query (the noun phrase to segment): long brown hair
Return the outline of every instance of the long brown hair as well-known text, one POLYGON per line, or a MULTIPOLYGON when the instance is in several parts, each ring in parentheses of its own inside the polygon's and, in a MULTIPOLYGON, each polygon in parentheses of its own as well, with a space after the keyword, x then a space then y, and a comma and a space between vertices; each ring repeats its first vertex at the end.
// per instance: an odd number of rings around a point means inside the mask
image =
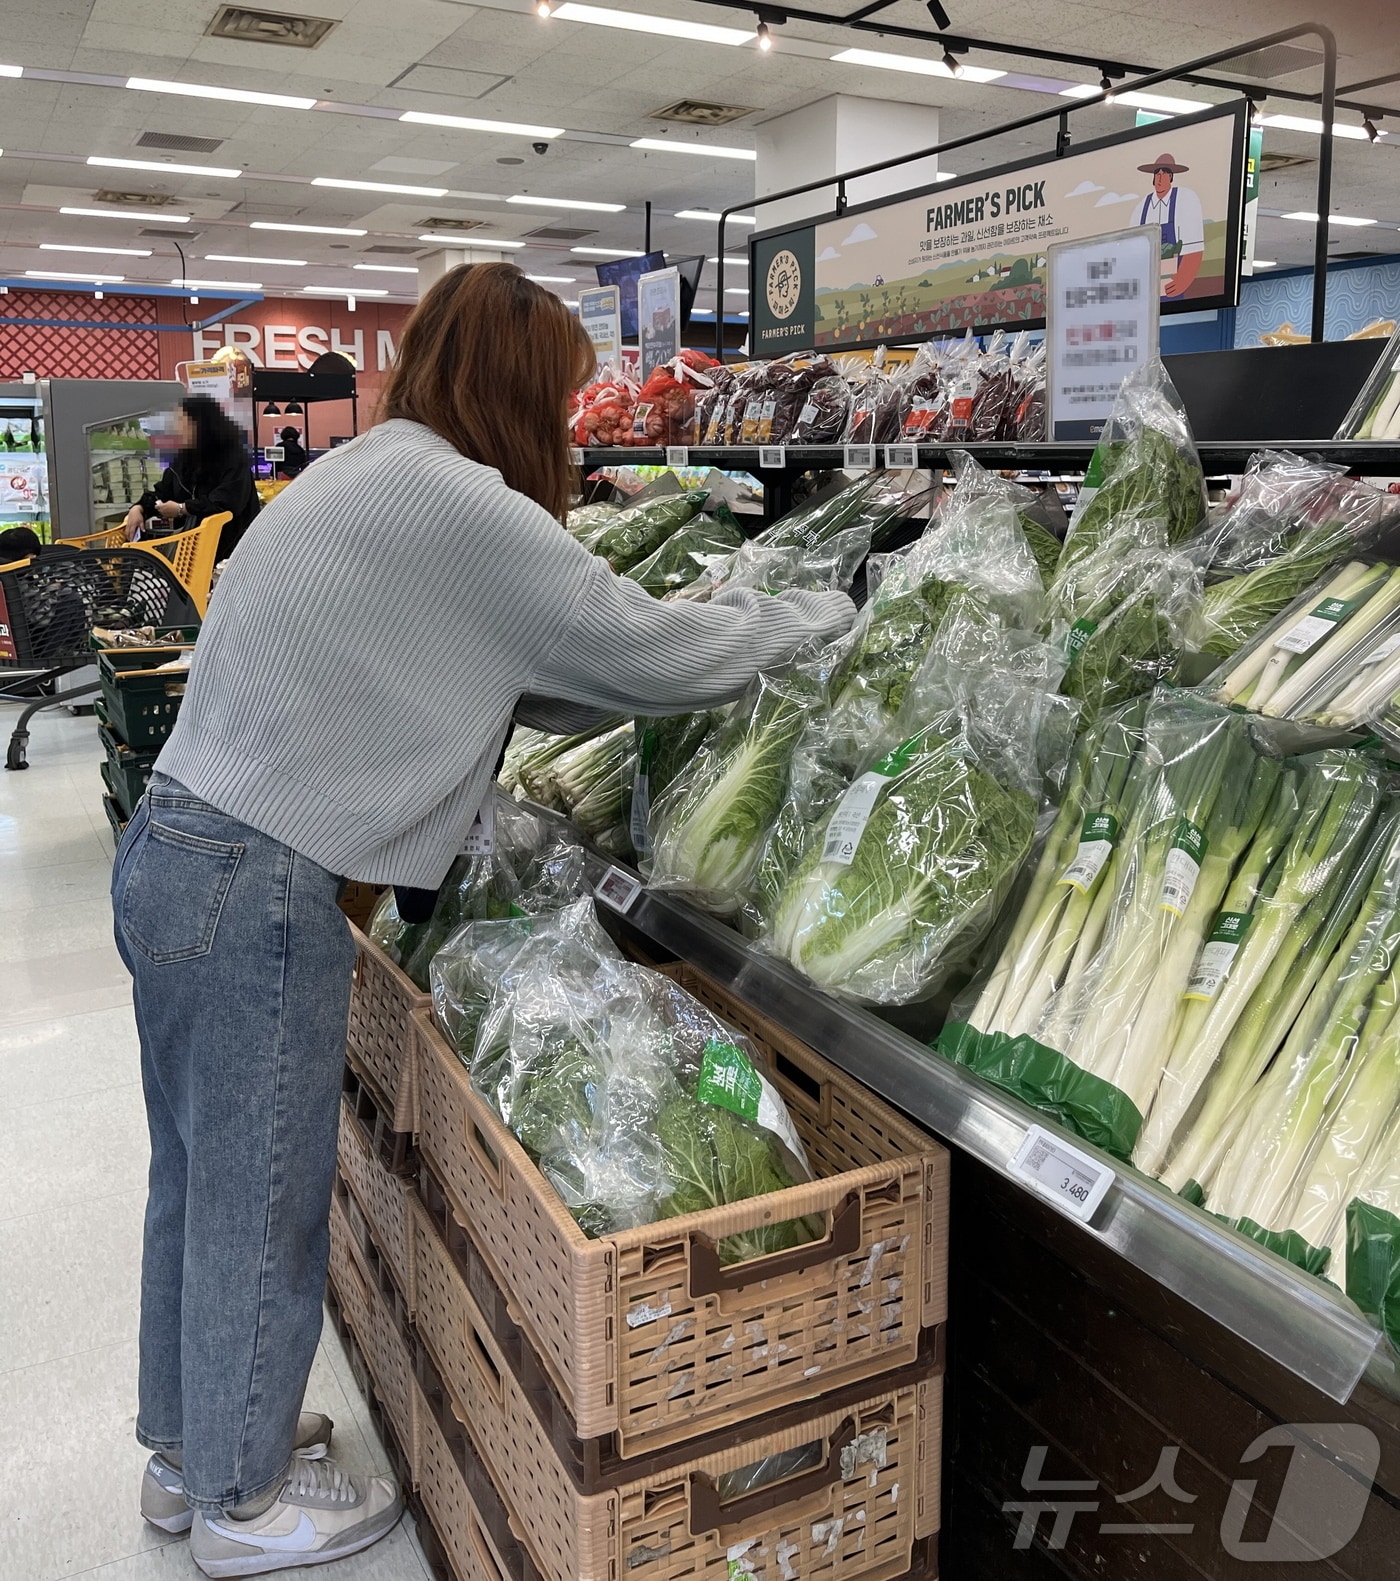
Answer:
POLYGON ((414 420, 432 429, 465 456, 498 470, 509 487, 524 493, 562 521, 574 485, 566 422, 568 395, 589 377, 595 356, 587 336, 561 300, 529 280, 515 265, 499 262, 458 266, 441 278, 422 299, 405 327, 396 363, 382 400, 381 417, 414 420))

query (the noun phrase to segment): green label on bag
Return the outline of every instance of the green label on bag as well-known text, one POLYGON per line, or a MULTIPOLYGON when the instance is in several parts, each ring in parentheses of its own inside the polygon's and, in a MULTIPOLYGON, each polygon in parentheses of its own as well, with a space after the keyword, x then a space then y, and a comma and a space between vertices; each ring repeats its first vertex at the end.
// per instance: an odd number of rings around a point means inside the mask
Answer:
POLYGON ((1182 816, 1178 821, 1165 862, 1160 902, 1161 908, 1179 916, 1183 914, 1193 895, 1208 843, 1203 830, 1189 819, 1182 816))
POLYGON ((1060 883, 1087 893, 1092 889, 1111 856, 1119 827, 1117 818, 1108 812, 1098 812, 1085 816, 1076 855, 1060 879, 1060 883))
POLYGON ((1093 452, 1085 474, 1081 490, 1086 489, 1096 490, 1102 486, 1104 477, 1102 450, 1101 446, 1096 446, 1093 452))
POLYGON ((1236 954, 1248 931, 1253 919, 1253 913, 1222 912, 1218 916, 1210 937, 1204 945, 1183 997, 1204 1002, 1213 1000, 1228 975, 1236 954))
POLYGON ((1080 653, 1097 628, 1097 623, 1086 619, 1080 619, 1071 627, 1066 640, 1067 651, 1071 657, 1080 653))
POLYGON ((907 739, 874 765, 873 771, 887 777, 894 777, 904 772, 919 749, 919 737, 907 739))
POLYGON ((1275 640, 1273 647, 1297 654, 1306 653, 1340 624, 1349 618, 1359 607, 1357 601, 1335 598, 1323 599, 1316 607, 1275 640))
POLYGON ((725 1108, 747 1119, 757 1120, 763 1085, 761 1077, 743 1051, 734 1044, 711 1038, 703 1051, 697 1094, 701 1101, 725 1108))

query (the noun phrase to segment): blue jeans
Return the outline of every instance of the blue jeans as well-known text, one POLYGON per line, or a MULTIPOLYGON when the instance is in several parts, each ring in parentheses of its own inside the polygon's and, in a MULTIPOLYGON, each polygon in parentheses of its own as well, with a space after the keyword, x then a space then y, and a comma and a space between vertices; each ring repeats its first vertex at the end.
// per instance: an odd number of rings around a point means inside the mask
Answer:
POLYGON ((138 1440, 150 1449, 182 1452, 187 1496, 195 1507, 212 1514, 254 1498, 279 1482, 291 1455, 297 1419, 320 1332, 353 950, 334 875, 157 774, 126 830, 116 857, 112 886, 117 946, 132 975, 151 1148, 142 1276, 138 1440))

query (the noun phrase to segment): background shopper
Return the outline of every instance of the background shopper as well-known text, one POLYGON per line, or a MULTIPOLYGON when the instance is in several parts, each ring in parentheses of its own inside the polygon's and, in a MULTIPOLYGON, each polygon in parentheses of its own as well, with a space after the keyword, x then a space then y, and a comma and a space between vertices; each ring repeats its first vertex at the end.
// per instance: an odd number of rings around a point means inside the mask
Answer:
POLYGON ((216 559, 226 560, 260 509, 250 460, 242 432, 211 396, 196 394, 181 399, 177 415, 181 448, 153 490, 147 491, 124 518, 129 539, 150 534, 147 523, 158 524, 163 532, 185 531, 211 515, 229 512, 232 518, 222 529, 216 559))
POLYGON ((723 593, 710 604, 658 602, 583 549, 560 525, 574 483, 564 423, 567 397, 593 369, 592 347, 563 304, 507 263, 457 268, 432 287, 406 328, 380 427, 327 455, 254 523, 210 607, 177 723, 119 849, 112 882, 118 944, 133 976, 152 1149, 144 1260, 138 1438, 154 1451, 149 1476, 194 1506, 193 1555, 209 1575, 241 1574, 336 1558, 381 1537, 399 1516, 399 1496, 388 1479, 352 1479, 329 1461, 289 1460, 311 1428, 298 1412, 320 1328, 353 945, 335 900, 341 877, 431 889, 441 883, 483 799, 511 720, 567 729, 606 711, 653 714, 706 708, 737 696, 758 672, 850 627, 854 606, 840 593, 723 593))

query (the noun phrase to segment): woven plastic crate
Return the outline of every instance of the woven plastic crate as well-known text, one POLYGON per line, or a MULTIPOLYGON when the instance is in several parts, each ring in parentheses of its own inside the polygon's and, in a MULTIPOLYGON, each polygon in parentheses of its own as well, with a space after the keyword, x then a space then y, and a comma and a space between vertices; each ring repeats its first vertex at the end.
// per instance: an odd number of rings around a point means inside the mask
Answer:
POLYGON ((606 1581, 633 1574, 667 1580, 698 1575, 725 1576, 733 1549, 743 1545, 757 1571, 783 1552, 796 1575, 869 1580, 904 1575, 917 1559, 917 1544, 937 1530, 942 1384, 932 1350, 910 1367, 828 1393, 726 1431, 637 1460, 608 1463, 594 1488, 580 1489, 572 1474, 579 1457, 561 1458, 544 1421, 558 1421, 532 1400, 424 1210, 415 1207, 415 1255, 420 1267, 419 1346, 439 1372, 536 1563, 550 1577, 606 1581), (802 1462, 750 1490, 726 1488, 725 1476, 795 1451, 807 1451, 802 1462))
POLYGON ((394 1291, 384 1286, 382 1269, 366 1267, 352 1220, 352 1201, 342 1189, 333 1197, 330 1216, 330 1281, 341 1303, 347 1323, 366 1360, 376 1393, 411 1468, 417 1465, 416 1390, 409 1336, 394 1308, 394 1291))
POLYGON ((410 1203, 415 1194, 411 1180, 389 1172, 375 1155, 371 1133, 367 1134, 350 1101, 343 1098, 339 1129, 338 1158, 340 1173, 366 1221, 371 1238, 387 1261, 396 1285, 403 1296, 408 1316, 413 1316, 415 1300, 410 1203))
MULTIPOLYGON (((455 1581, 545 1581, 511 1527, 508 1514, 435 1369, 420 1347, 418 1354, 420 1464, 418 1478, 418 1500, 435 1538, 442 1546, 455 1581)), ((424 1542, 426 1555, 432 1562, 432 1542, 424 1542)))
POLYGON ((171 732, 185 691, 188 672, 160 672, 158 667, 191 650, 189 643, 167 647, 100 649, 96 656, 109 726, 134 751, 158 749, 171 732))
POLYGON ((410 1133, 416 1129, 416 1091, 411 1018, 416 1011, 431 1009, 431 996, 420 991, 388 955, 351 924, 357 955, 352 983, 347 1046, 352 1059, 371 1082, 384 1109, 396 1129, 410 1133))
POLYGON ((624 1457, 645 1453, 915 1361, 922 1331, 945 1320, 949 1159, 942 1148, 774 1024, 685 966, 672 974, 764 1049, 819 1179, 789 1190, 598 1239, 587 1238, 523 1150, 480 1096, 427 1013, 416 1014, 420 1151, 516 1312, 582 1438, 613 1434, 624 1457), (750 1263, 721 1267, 717 1247, 725 1235, 810 1214, 825 1217, 829 1233, 819 1242, 750 1263))

